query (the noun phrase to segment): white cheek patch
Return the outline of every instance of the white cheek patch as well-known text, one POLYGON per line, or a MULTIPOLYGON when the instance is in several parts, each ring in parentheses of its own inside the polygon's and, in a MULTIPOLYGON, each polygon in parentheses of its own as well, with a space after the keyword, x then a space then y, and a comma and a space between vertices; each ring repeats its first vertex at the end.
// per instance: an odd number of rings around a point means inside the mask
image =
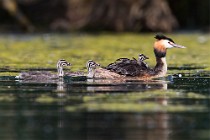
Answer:
POLYGON ((167 48, 173 48, 174 46, 169 43, 173 43, 168 40, 163 40, 162 42, 164 47, 167 48))

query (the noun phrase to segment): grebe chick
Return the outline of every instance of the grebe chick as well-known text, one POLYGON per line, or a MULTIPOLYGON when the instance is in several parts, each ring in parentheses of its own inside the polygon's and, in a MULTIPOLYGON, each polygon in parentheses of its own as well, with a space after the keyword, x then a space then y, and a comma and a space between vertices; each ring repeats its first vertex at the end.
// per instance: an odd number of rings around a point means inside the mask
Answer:
POLYGON ((106 74, 106 70, 108 72, 110 71, 103 68, 97 68, 101 65, 91 60, 89 60, 86 64, 86 66, 88 70, 87 76, 85 77, 89 78, 94 79, 92 78, 101 79, 108 79, 117 78, 118 76, 118 74, 114 73, 109 73, 109 75, 104 75, 102 74, 101 73, 101 72, 105 72, 105 74, 106 74))
POLYGON ((139 54, 138 61, 139 65, 142 65, 144 67, 148 68, 148 67, 147 63, 146 63, 143 61, 150 58, 148 57, 143 54, 139 54))
POLYGON ((99 66, 101 65, 91 60, 89 60, 86 64, 86 66, 88 71, 87 78, 94 78, 95 76, 95 69, 99 66))
POLYGON ((59 77, 63 77, 64 75, 63 67, 66 66, 71 66, 71 64, 65 60, 63 59, 62 59, 58 61, 57 64, 57 74, 51 73, 52 72, 42 71, 36 71, 22 72, 18 75, 20 76, 16 76, 17 79, 24 80, 49 80, 58 79, 59 77))
POLYGON ((139 54, 138 62, 139 60, 139 62, 143 62, 145 60, 150 58, 146 56, 143 54, 139 54))
MULTIPOLYGON (((118 59, 113 63, 109 64, 108 66, 104 68, 105 69, 101 68, 96 69, 95 78, 101 77, 106 78, 117 79, 115 78, 122 79, 129 79, 146 80, 154 78, 163 77, 166 75, 167 71, 166 55, 167 49, 172 48, 184 48, 186 47, 177 44, 170 38, 167 37, 161 34, 158 34, 154 37, 156 40, 154 44, 154 52, 156 59, 156 66, 153 68, 149 68, 148 66, 141 63, 141 64, 138 62, 144 62, 140 60, 134 60, 136 59, 131 60, 126 58, 122 58, 118 59)), ((145 59, 144 57, 143 60, 145 59)))

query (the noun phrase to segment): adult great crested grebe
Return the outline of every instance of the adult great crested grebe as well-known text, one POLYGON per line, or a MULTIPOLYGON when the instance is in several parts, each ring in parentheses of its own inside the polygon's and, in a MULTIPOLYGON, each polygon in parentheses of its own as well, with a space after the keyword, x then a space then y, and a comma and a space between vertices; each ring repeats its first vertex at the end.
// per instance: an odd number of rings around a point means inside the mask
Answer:
POLYGON ((154 78, 163 77, 166 75, 167 71, 166 55, 167 49, 175 47, 176 48, 184 48, 186 47, 177 44, 170 38, 167 37, 161 34, 158 34, 154 37, 156 40, 154 44, 154 52, 156 59, 156 65, 154 68, 150 68, 141 60, 145 60, 146 58, 137 61, 133 59, 133 60, 127 59, 129 58, 118 59, 113 63, 109 64, 107 67, 103 68, 99 68, 95 69, 94 73, 94 78, 116 79, 125 79, 148 80, 154 78))

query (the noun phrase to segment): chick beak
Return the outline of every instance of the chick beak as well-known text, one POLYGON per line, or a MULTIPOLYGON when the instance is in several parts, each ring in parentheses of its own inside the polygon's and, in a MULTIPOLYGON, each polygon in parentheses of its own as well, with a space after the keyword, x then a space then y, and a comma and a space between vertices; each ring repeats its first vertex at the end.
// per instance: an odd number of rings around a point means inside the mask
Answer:
POLYGON ((149 59, 149 57, 145 56, 145 59, 149 59))
POLYGON ((177 44, 176 44, 172 42, 170 42, 171 45, 176 48, 185 48, 187 47, 177 44))

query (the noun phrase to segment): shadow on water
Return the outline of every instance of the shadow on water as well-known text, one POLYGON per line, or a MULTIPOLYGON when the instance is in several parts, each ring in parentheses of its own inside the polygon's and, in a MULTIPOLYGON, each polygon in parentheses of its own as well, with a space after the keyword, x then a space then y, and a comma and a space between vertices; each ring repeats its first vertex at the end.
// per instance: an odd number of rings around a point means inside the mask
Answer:
POLYGON ((189 74, 183 73, 175 75, 170 75, 166 78, 150 81, 130 81, 122 82, 110 80, 99 80, 85 79, 84 77, 76 78, 65 77, 64 80, 58 81, 43 82, 23 81, 16 81, 13 76, 4 76, 0 77, 0 123, 2 127, 0 129, 0 138, 3 139, 61 139, 88 139, 92 140, 119 139, 119 140, 146 139, 150 140, 154 139, 158 140, 179 139, 199 139, 208 140, 210 137, 210 109, 209 111, 210 103, 210 79, 209 72, 189 74))

